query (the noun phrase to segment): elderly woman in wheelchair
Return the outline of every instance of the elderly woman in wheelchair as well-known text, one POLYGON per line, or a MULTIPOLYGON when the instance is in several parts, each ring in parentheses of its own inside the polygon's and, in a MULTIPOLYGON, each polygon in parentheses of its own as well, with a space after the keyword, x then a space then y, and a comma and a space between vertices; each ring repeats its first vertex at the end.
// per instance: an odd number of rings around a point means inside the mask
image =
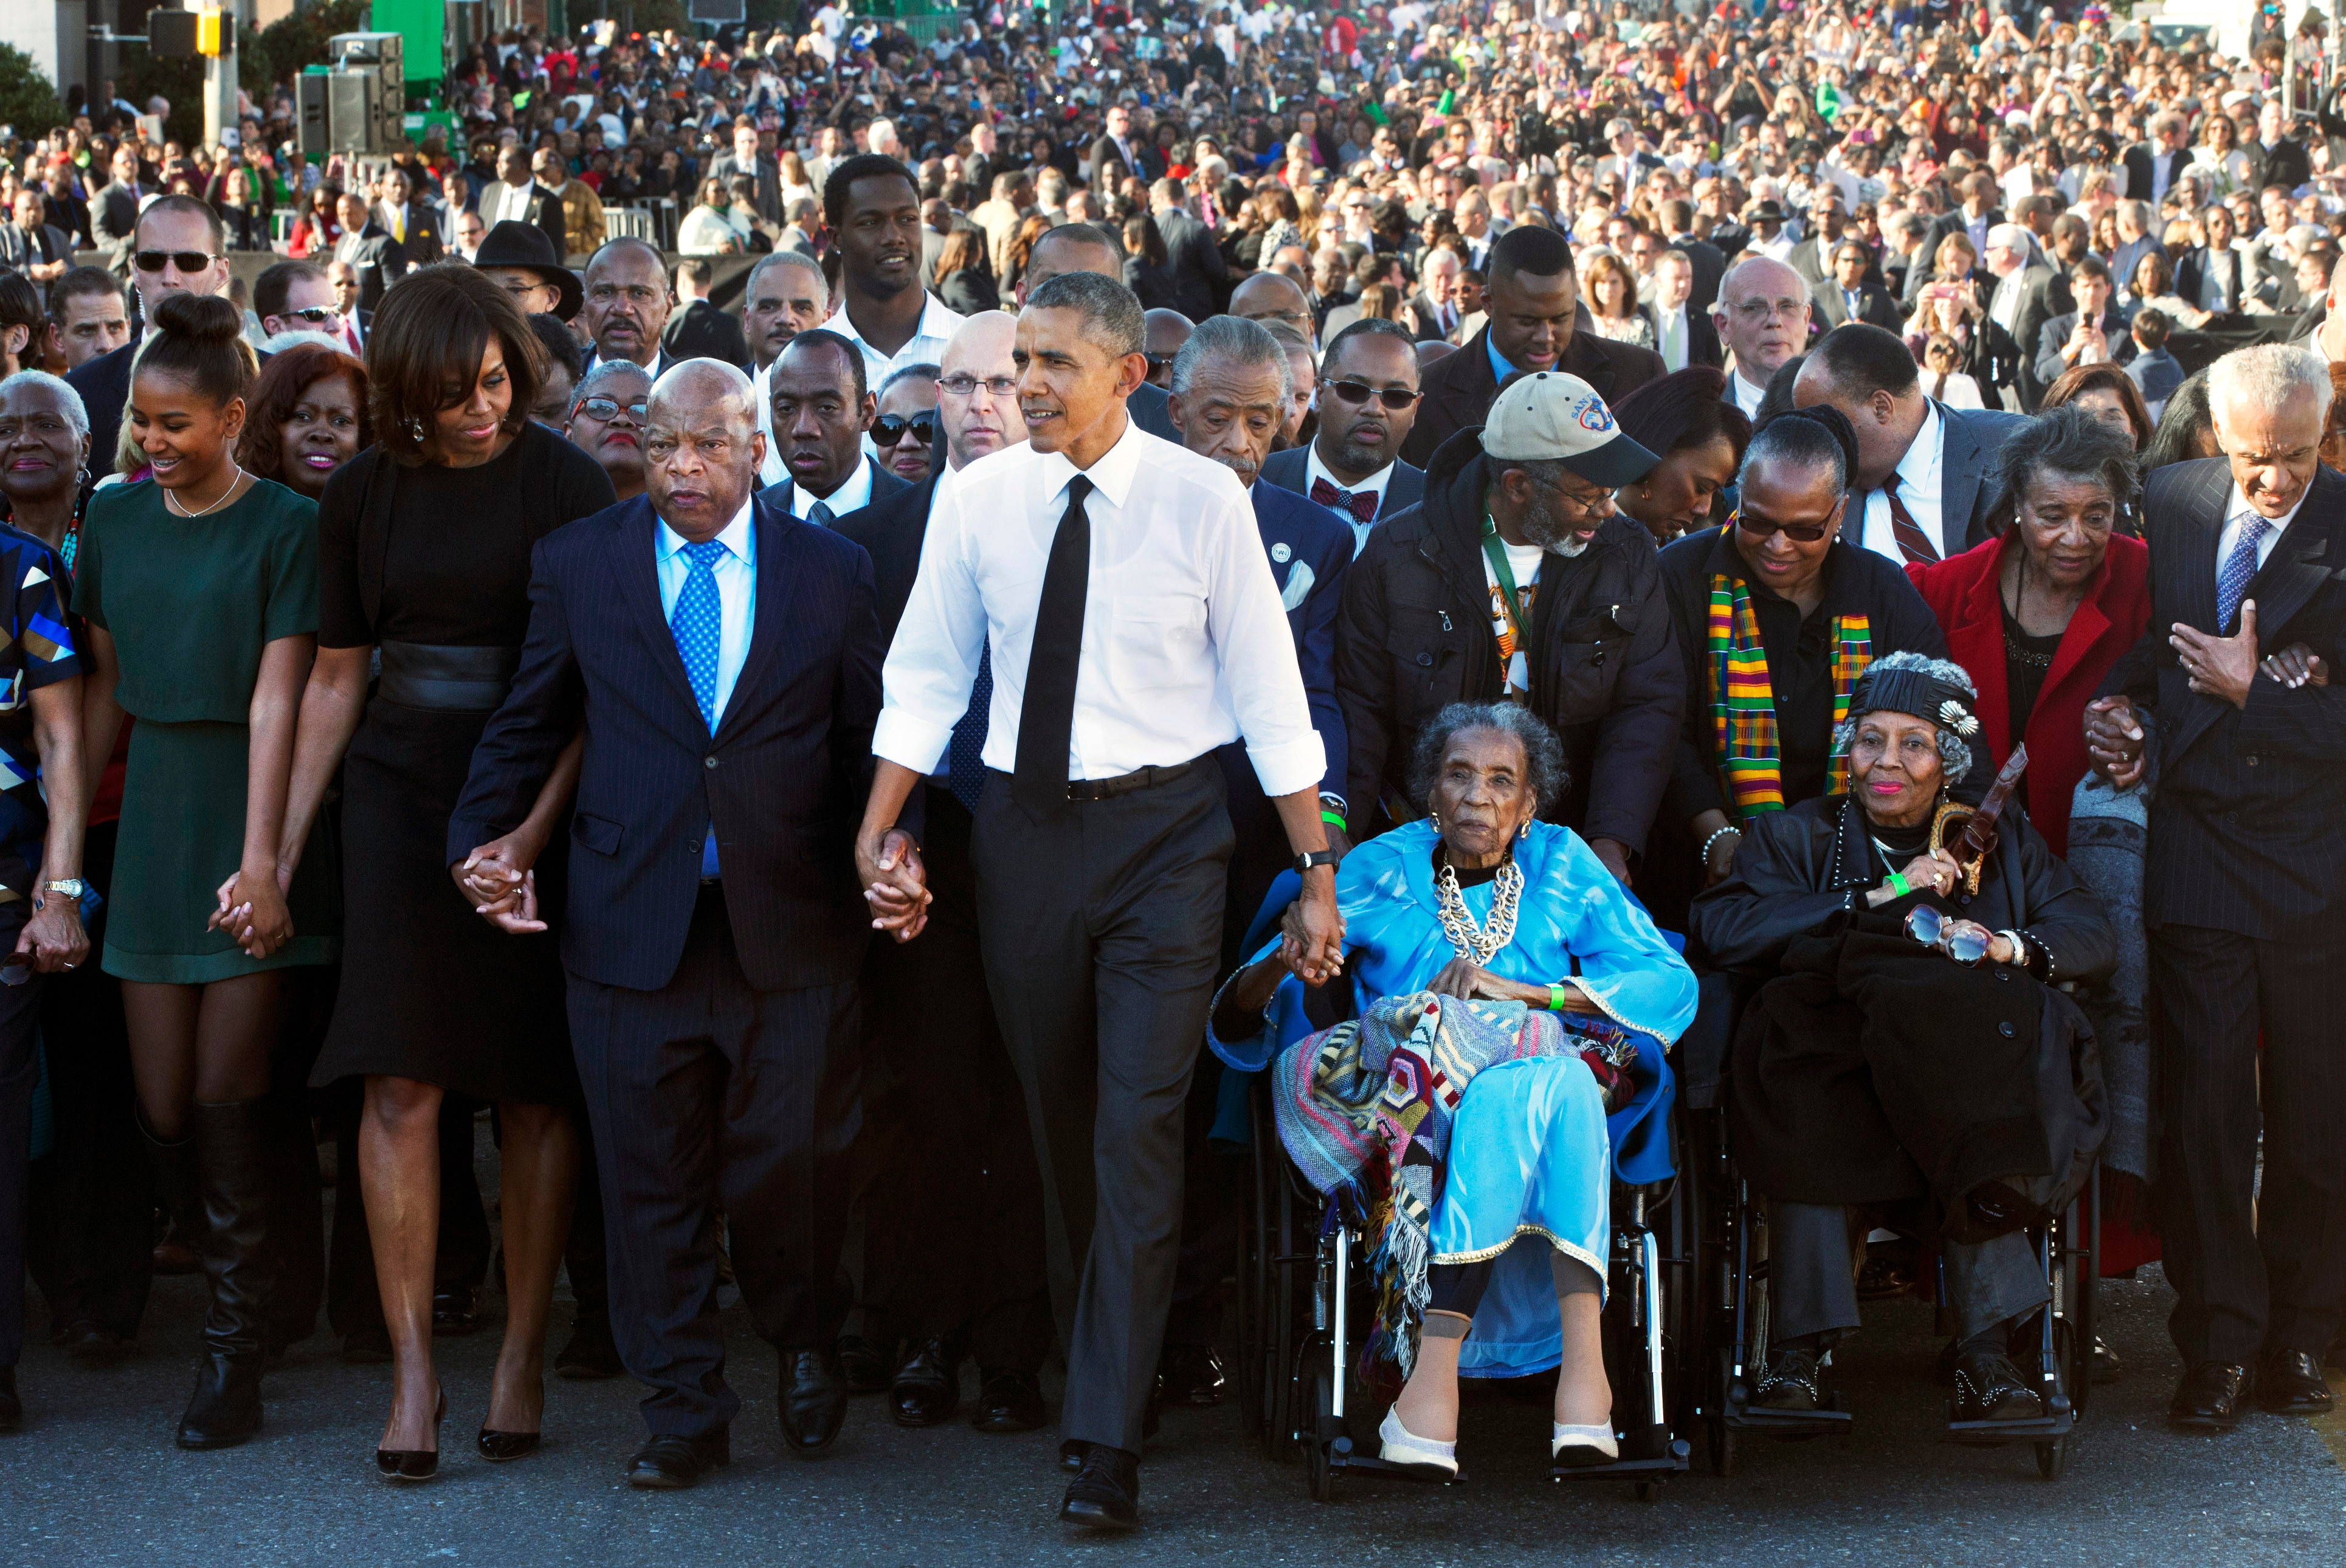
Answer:
POLYGON ((1762 983, 1736 1035, 1729 1101, 1729 1142, 1739 1167, 1768 1201, 1770 1350, 1753 1403, 1782 1411, 1818 1409, 1820 1359, 1859 1326, 1851 1232, 1865 1215, 1936 1245, 1956 1329, 1956 1422, 2027 1421, 2045 1412, 2009 1351, 2050 1298, 2044 1268, 2025 1231, 2060 1212, 2088 1177, 2107 1125, 2090 1026, 2056 983, 2099 979, 2114 965, 2115 937, 2101 908, 2008 799, 2025 759, 2024 748, 1977 810, 1950 801, 1949 787, 1969 771, 1976 696, 1961 667, 1910 653, 1878 659, 1857 682, 1833 751, 1846 787, 1784 810, 1750 816, 1731 877, 1698 898, 1688 940, 1709 961, 1762 983))
POLYGON ((1311 1036, 1303 993, 1340 977, 1306 966, 1299 942, 1285 933, 1225 984, 1212 1016, 1216 1048, 1237 1062, 1265 1034, 1288 1048, 1276 1065, 1272 1097, 1287 1152, 1322 1193, 1346 1192, 1368 1229, 1382 1300, 1370 1347, 1408 1379, 1380 1431, 1384 1461, 1454 1476, 1462 1355, 1473 1376, 1507 1376, 1557 1366, 1550 1457, 1557 1463, 1599 1465, 1617 1458, 1600 1336, 1613 1172, 1634 1140, 1656 1179, 1667 1173, 1668 1071, 1661 1054, 1693 1017, 1694 976, 1583 840, 1535 815, 1566 788, 1556 736, 1524 708, 1460 703, 1445 708, 1423 732, 1413 760, 1413 792, 1428 815, 1351 850, 1338 874, 1345 957, 1357 1020, 1311 1036))

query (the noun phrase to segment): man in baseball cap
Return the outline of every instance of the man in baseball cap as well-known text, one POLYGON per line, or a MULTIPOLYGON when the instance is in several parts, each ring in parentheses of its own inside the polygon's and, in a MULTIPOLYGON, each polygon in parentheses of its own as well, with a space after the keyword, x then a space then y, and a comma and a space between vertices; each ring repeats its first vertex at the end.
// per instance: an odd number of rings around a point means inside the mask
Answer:
POLYGON ((1652 471, 1658 458, 1620 430, 1604 399, 1581 377, 1553 370, 1518 374, 1499 390, 1482 429, 1459 433, 1434 453, 1422 502, 1379 523, 1348 575, 1339 640, 1338 690, 1348 729, 1347 797, 1358 815, 1372 800, 1413 816, 1405 779, 1420 728, 1448 701, 1520 700, 1558 732, 1569 781, 1563 800, 1541 803, 1540 816, 1574 827, 1617 877, 1627 881, 1669 777, 1682 716, 1685 678, 1669 624, 1650 533, 1615 509, 1614 491, 1652 471))

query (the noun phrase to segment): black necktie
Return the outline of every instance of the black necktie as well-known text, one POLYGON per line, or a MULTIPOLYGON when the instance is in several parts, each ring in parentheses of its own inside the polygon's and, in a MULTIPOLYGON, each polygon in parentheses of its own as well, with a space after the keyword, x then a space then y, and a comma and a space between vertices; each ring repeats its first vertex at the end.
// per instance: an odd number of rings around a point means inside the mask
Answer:
POLYGON ((1067 505, 1053 539, 1038 603, 1025 686, 1015 754, 1013 797, 1030 818, 1039 822, 1066 803, 1073 711, 1087 595, 1090 530, 1083 503, 1094 485, 1079 473, 1066 485, 1067 505))

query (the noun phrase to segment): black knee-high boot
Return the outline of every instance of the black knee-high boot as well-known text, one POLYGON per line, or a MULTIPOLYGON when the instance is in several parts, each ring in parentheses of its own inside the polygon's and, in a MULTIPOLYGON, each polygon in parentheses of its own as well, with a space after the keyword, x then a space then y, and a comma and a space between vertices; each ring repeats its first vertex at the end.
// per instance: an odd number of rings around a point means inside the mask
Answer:
POLYGON ((272 1111, 266 1098, 192 1107, 197 1170, 206 1223, 201 1248, 211 1296, 204 1327, 205 1356, 176 1440, 182 1449, 200 1450, 230 1447, 250 1439, 262 1423, 260 1385, 266 1356, 267 1321, 276 1261, 270 1246, 272 1111))

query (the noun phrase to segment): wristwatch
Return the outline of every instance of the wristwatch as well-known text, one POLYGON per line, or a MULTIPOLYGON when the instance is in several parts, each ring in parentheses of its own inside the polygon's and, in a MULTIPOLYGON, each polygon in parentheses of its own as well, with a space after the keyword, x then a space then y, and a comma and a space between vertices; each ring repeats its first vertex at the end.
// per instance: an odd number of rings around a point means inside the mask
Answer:
POLYGON ((83 879, 74 878, 46 881, 42 884, 43 891, 61 894, 78 901, 87 891, 87 883, 83 879))
POLYGON ((1322 850, 1316 851, 1309 851, 1297 855, 1292 861, 1293 869, 1300 873, 1307 873, 1313 868, 1322 866, 1334 867, 1340 858, 1334 850, 1322 850))

